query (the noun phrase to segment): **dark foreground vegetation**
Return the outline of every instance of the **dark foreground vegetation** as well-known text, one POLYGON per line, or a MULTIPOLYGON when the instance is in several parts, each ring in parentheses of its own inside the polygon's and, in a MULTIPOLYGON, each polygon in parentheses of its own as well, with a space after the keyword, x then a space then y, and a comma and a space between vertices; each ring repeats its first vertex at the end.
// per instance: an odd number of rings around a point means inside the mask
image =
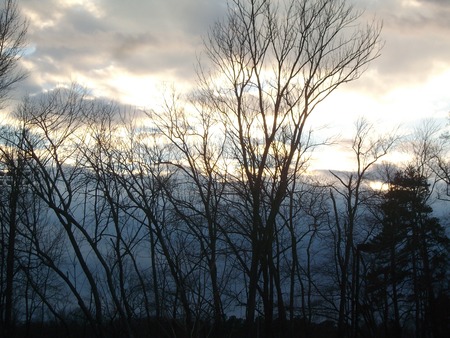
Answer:
MULTIPOLYGON (((248 330, 243 319, 232 317, 223 322, 219 328, 209 322, 201 322, 190 332, 186 332, 184 324, 169 320, 153 319, 133 320, 132 325, 135 337, 153 337, 157 338, 174 337, 185 338, 194 336, 200 338, 216 337, 220 338, 224 337, 243 338, 248 337, 248 330)), ((37 323, 30 323, 18 325, 15 329, 14 337, 21 338, 51 338, 55 337, 93 338, 97 336, 88 323, 84 323, 68 318, 68 325, 59 322, 49 321, 37 323)), ((320 338, 336 337, 338 332, 335 321, 326 320, 320 323, 313 323, 300 319, 285 322, 283 328, 276 320, 273 324, 272 337, 279 338, 305 338, 309 337, 320 338)), ((439 332, 435 337, 446 337, 449 329, 448 316, 449 316, 450 300, 446 299, 437 299, 438 318, 436 320, 439 332)), ((388 332, 393 330, 393 323, 381 323, 375 330, 362 326, 354 337, 391 337, 388 332)), ((104 326, 103 330, 106 337, 115 338, 120 338, 126 335, 120 322, 112 322, 104 326)), ((266 337, 263 318, 257 318, 255 324, 257 328, 255 337, 266 337)), ((412 337, 416 336, 415 327, 405 327, 401 336, 412 337)), ((431 331, 425 334, 431 337, 431 331)))
MULTIPOLYGON (((216 24, 205 38, 205 54, 209 59, 199 66, 196 90, 186 96, 166 95, 166 106, 158 110, 130 111, 116 103, 90 97, 76 85, 26 97, 2 122, 0 134, 0 321, 3 337, 397 337, 444 337, 449 331, 449 259, 448 217, 449 189, 448 134, 431 123, 423 125, 410 140, 398 134, 378 134, 366 119, 358 119, 353 137, 340 145, 353 155, 351 171, 309 171, 314 148, 330 143, 315 136, 307 121, 317 106, 340 85, 357 79, 379 52, 379 24, 357 25, 362 17, 342 0, 285 1, 277 7, 270 1, 231 0, 227 17, 216 24), (408 159, 403 163, 382 162, 390 152, 400 154, 399 140, 408 159), (431 206, 446 211, 435 214, 431 206)), ((10 48, 0 49, 1 98, 23 77, 15 68, 26 29, 14 1, 2 1, 0 28, 11 32, 0 36, 10 48)))
MULTIPOLYGON (((247 337, 247 329, 243 320, 232 317, 224 322, 220 328, 211 326, 211 323, 199 323, 197 329, 190 333, 186 333, 183 326, 173 321, 153 320, 142 322, 136 321, 132 324, 137 337, 178 337, 182 338, 189 337, 194 333, 196 337, 202 338, 211 337, 227 337, 242 338, 247 337)), ((16 329, 15 337, 43 338, 62 337, 87 338, 96 337, 95 333, 91 330, 89 326, 73 322, 67 327, 58 323, 50 322, 34 324, 26 326, 21 326, 16 329)), ((307 324, 301 320, 294 320, 283 329, 279 327, 275 321, 274 326, 274 337, 311 337, 323 338, 334 336, 337 331, 333 322, 327 321, 319 324, 315 323, 307 324)), ((117 338, 123 337, 125 333, 121 329, 120 323, 112 323, 103 329, 107 337, 117 338)), ((258 328, 256 333, 258 337, 264 337, 263 326, 263 320, 258 318, 255 324, 258 328)))

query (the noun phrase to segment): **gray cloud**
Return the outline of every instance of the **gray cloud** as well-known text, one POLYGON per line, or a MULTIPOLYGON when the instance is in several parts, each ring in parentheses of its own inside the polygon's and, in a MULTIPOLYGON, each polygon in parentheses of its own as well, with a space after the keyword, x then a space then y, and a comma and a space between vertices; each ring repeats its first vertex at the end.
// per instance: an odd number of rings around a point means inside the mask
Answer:
POLYGON ((443 6, 435 6, 436 3, 445 3, 441 1, 421 1, 421 6, 405 6, 403 1, 398 0, 381 1, 375 13, 383 19, 384 25, 383 36, 386 42, 382 57, 376 65, 379 69, 379 74, 395 81, 396 77, 398 82, 410 81, 412 75, 420 81, 434 73, 436 64, 440 63, 446 64, 450 67, 450 16, 450 6, 448 2, 443 6))
POLYGON ((418 0, 418 2, 423 3, 431 3, 440 5, 446 7, 450 7, 450 2, 447 0, 418 0))
POLYGON ((134 0, 128 1, 108 0, 86 1, 84 6, 81 0, 78 5, 66 6, 64 1, 48 0, 23 0, 20 4, 24 14, 29 16, 30 24, 28 40, 36 49, 24 58, 31 70, 26 88, 36 88, 32 83, 38 81, 45 82, 65 78, 69 79, 75 74, 82 74, 87 77, 98 77, 98 72, 114 66, 117 70, 140 76, 161 76, 168 74, 188 80, 194 75, 193 66, 196 54, 201 47, 201 36, 216 19, 223 8, 222 1, 194 0, 181 0, 153 1, 134 0))
MULTIPOLYGON (((74 74, 80 74, 97 81, 112 90, 106 79, 98 79, 99 74, 111 67, 138 76, 171 76, 170 81, 188 81, 194 78, 194 64, 202 46, 201 36, 206 34, 209 28, 225 12, 225 2, 221 0, 101 0, 79 1, 80 5, 66 6, 64 0, 21 0, 20 4, 25 14, 30 16, 29 42, 35 47, 35 51, 24 58, 31 70, 30 77, 25 87, 31 89, 39 87, 38 83, 70 80, 74 74)), ((415 0, 420 6, 407 5, 406 1, 399 0, 353 1, 357 7, 366 4, 365 18, 370 19, 374 16, 384 21, 383 36, 386 44, 381 57, 370 66, 372 76, 365 77, 351 87, 355 90, 363 90, 373 93, 382 93, 395 86, 421 82, 434 75, 442 65, 450 66, 450 2, 442 0, 415 0)))

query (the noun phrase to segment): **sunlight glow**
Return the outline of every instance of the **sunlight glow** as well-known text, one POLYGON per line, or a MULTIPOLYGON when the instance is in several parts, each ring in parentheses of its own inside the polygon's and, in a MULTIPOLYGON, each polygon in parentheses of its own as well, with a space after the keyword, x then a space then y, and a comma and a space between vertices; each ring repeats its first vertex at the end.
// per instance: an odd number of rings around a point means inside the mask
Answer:
POLYGON ((379 191, 387 191, 389 188, 389 184, 384 182, 378 181, 373 181, 369 183, 369 186, 373 189, 379 191))
POLYGON ((401 3, 402 7, 421 7, 422 5, 419 1, 415 0, 403 0, 401 3))

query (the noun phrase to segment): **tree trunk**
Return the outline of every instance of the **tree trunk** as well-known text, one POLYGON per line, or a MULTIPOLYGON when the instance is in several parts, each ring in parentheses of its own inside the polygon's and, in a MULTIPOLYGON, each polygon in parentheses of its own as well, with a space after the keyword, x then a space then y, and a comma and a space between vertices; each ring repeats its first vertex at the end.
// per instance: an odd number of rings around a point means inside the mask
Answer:
POLYGON ((17 227, 17 209, 20 190, 20 173, 13 168, 12 177, 11 189, 9 201, 9 222, 8 245, 6 261, 6 277, 5 300, 4 335, 6 337, 14 337, 13 320, 13 290, 14 276, 15 254, 15 246, 17 227))

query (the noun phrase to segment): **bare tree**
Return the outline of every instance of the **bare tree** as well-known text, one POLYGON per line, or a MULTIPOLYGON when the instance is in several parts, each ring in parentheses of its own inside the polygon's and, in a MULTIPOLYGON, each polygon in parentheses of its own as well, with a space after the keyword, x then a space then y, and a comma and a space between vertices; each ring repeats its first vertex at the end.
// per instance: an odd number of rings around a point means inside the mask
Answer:
POLYGON ((20 148, 31 159, 26 163, 29 174, 25 178, 29 188, 51 211, 55 220, 64 230, 68 245, 80 267, 89 288, 95 309, 91 312, 90 299, 84 299, 80 290, 66 272, 46 251, 42 246, 36 246, 45 264, 54 271, 70 290, 85 317, 91 325, 96 335, 101 336, 102 332, 103 309, 98 282, 79 241, 87 241, 96 254, 97 248, 80 215, 80 198, 86 183, 81 179, 84 168, 81 161, 77 161, 79 137, 85 135, 80 128, 83 124, 83 113, 86 109, 83 91, 74 86, 68 89, 60 88, 40 97, 25 100, 19 107, 16 116, 30 132, 24 139, 20 148))
POLYGON ((18 69, 18 62, 24 51, 25 45, 25 41, 28 24, 26 20, 22 19, 15 0, 4 0, 0 9, 0 107, 8 97, 9 92, 19 82, 25 78, 26 74, 18 69))
POLYGON ((375 193, 369 185, 371 179, 376 179, 376 177, 370 177, 370 171, 374 166, 395 144, 397 137, 392 135, 380 136, 374 135, 373 126, 366 120, 362 118, 356 122, 356 133, 350 145, 355 156, 356 167, 354 172, 344 173, 331 172, 337 182, 330 191, 331 200, 334 212, 334 218, 330 229, 334 238, 337 279, 340 291, 338 310, 338 337, 344 337, 348 335, 347 328, 353 328, 350 332, 353 337, 356 333, 357 318, 355 318, 357 312, 355 298, 356 285, 359 281, 355 280, 356 274, 356 265, 355 254, 357 245, 356 241, 365 242, 371 235, 370 228, 364 231, 363 208, 369 204, 375 193))
MULTIPOLYGON (((165 190, 175 212, 194 236, 196 240, 197 258, 206 263, 205 268, 208 272, 208 278, 211 289, 212 316, 216 326, 220 326, 224 320, 224 312, 221 291, 225 286, 222 282, 218 269, 219 256, 221 251, 219 247, 221 240, 222 226, 220 222, 223 196, 225 187, 224 183, 227 175, 226 161, 223 155, 225 137, 214 133, 214 128, 218 128, 218 122, 217 115, 210 105, 203 101, 201 97, 193 97, 192 103, 198 109, 193 112, 188 112, 177 106, 179 100, 175 95, 171 95, 166 101, 164 112, 151 114, 162 136, 166 138, 172 147, 172 154, 167 160, 167 164, 172 168, 174 176, 179 183, 175 191, 165 190)), ((223 276, 226 271, 222 271, 223 276)), ((225 266, 224 262, 220 263, 225 266)))
MULTIPOLYGON (((135 252, 137 246, 141 245, 145 232, 130 207, 127 191, 123 189, 124 174, 128 174, 124 168, 128 163, 124 156, 129 154, 123 141, 119 108, 115 103, 86 99, 84 90, 75 85, 69 88, 59 88, 40 97, 26 99, 18 109, 17 116, 30 131, 21 144, 14 144, 31 159, 25 168, 30 172, 24 179, 30 189, 50 212, 54 223, 58 224, 61 238, 66 244, 65 262, 52 255, 52 245, 48 249, 37 235, 30 234, 33 246, 33 255, 52 271, 57 278, 65 285, 73 299, 72 307, 77 307, 84 319, 91 327, 94 335, 100 337, 105 334, 107 327, 116 328, 121 335, 130 337, 134 335, 133 321, 136 317, 136 309, 131 301, 135 299, 134 287, 145 291, 145 286, 135 252), (131 277, 136 275, 140 278, 137 284, 131 277), (73 264, 73 271, 69 270, 68 264, 73 264)), ((34 284, 34 291, 46 294, 34 284)), ((49 310, 56 308, 47 303, 49 310)))
POLYGON ((410 164, 420 170, 421 175, 425 176, 431 182, 430 197, 435 191, 438 195, 438 199, 449 200, 450 188, 450 164, 448 160, 448 155, 450 143, 450 138, 443 127, 436 120, 428 119, 414 129, 413 133, 409 137, 404 150, 407 154, 411 156, 410 164))
MULTIPOLYGON (((151 291, 153 295, 153 301, 147 294, 145 296, 150 316, 150 305, 154 305, 154 313, 158 320, 170 318, 175 322, 179 322, 182 329, 186 335, 193 335, 192 331, 195 327, 196 318, 193 313, 196 301, 192 294, 192 283, 196 265, 189 260, 190 253, 195 246, 191 243, 193 236, 185 226, 185 220, 180 220, 169 207, 170 203, 168 196, 173 193, 175 182, 172 178, 173 172, 168 163, 173 151, 163 143, 161 134, 151 128, 137 128, 130 122, 127 128, 127 134, 119 154, 115 159, 121 168, 120 183, 129 200, 127 208, 130 212, 134 210, 132 217, 145 228, 149 241, 149 245, 151 265, 151 291)), ((143 285, 144 278, 141 272, 136 268, 137 275, 143 285)), ((133 264, 138 265, 136 260, 133 264)))
MULTIPOLYGON (((231 217, 249 245, 248 260, 242 260, 242 268, 248 278, 246 306, 246 318, 251 336, 255 334, 253 325, 257 308, 258 293, 262 303, 267 335, 271 336, 274 308, 270 285, 279 283, 273 254, 277 224, 280 208, 287 194, 291 169, 302 149, 302 139, 304 135, 306 122, 318 104, 341 85, 359 78, 370 62, 379 55, 380 45, 379 41, 380 27, 376 22, 363 27, 356 24, 361 15, 344 1, 319 0, 315 1, 284 1, 276 4, 266 0, 235 0, 228 3, 228 15, 225 20, 216 24, 206 39, 206 54, 216 72, 212 73, 201 67, 199 71, 200 87, 209 104, 221 113, 221 118, 226 131, 228 156, 234 163, 235 171, 228 176, 234 194, 233 205, 243 207, 233 214, 241 214, 240 220, 231 217)), ((277 299, 278 315, 284 317, 283 299, 277 299)), ((235 247, 235 253, 239 256, 240 249, 235 247)))
POLYGON ((86 136, 82 135, 78 147, 80 154, 78 160, 85 169, 84 173, 87 200, 84 209, 85 214, 88 215, 88 223, 94 224, 95 230, 92 236, 93 250, 102 268, 106 281, 104 290, 111 299, 113 306, 110 315, 112 319, 117 315, 126 336, 133 336, 132 321, 135 313, 130 302, 130 280, 126 277, 127 271, 132 271, 130 260, 134 259, 131 248, 137 244, 142 236, 142 232, 126 210, 126 193, 122 191, 121 181, 122 145, 120 109, 116 103, 99 101, 91 105, 91 109, 85 110, 86 128, 86 136))
POLYGON ((316 268, 316 263, 325 257, 319 253, 324 249, 318 247, 319 240, 327 230, 326 226, 329 212, 328 203, 328 187, 315 178, 306 177, 292 185, 289 191, 289 202, 281 213, 288 231, 285 237, 280 238, 280 246, 285 253, 283 257, 287 264, 285 269, 289 271, 289 302, 287 308, 291 325, 291 336, 295 336, 294 330, 296 317, 301 316, 305 326, 304 337, 310 337, 313 317, 320 314, 319 309, 314 304, 318 303, 319 297, 313 295, 321 292, 318 283, 321 278, 315 275, 321 270, 316 268))
POLYGON ((63 311, 70 305, 70 297, 65 286, 56 273, 46 262, 41 252, 45 252, 46 256, 58 266, 64 266, 67 256, 65 252, 66 246, 63 229, 59 229, 58 225, 53 223, 47 214, 45 206, 31 191, 25 197, 23 209, 26 211, 20 214, 19 242, 17 261, 20 296, 16 298, 17 306, 21 308, 18 314, 21 321, 25 321, 26 337, 30 336, 33 324, 42 324, 46 322, 56 320, 64 327, 66 335, 70 337, 70 330, 63 311))
MULTIPOLYGON (((161 197, 163 184, 168 184, 168 180, 164 176, 165 166, 161 164, 161 153, 165 147, 160 147, 153 142, 148 141, 152 136, 139 134, 134 130, 129 130, 127 145, 122 148, 122 166, 120 178, 120 183, 127 195, 129 200, 128 205, 129 212, 136 209, 136 212, 131 215, 141 224, 145 227, 149 245, 151 277, 150 288, 153 297, 147 294, 145 278, 143 274, 138 271, 138 263, 135 259, 133 262, 137 275, 143 288, 145 305, 148 317, 153 315, 158 320, 163 319, 163 300, 161 295, 162 283, 159 278, 160 272, 158 268, 159 263, 158 254, 158 242, 161 216, 159 215, 164 213, 164 204, 161 197)), ((162 242, 163 247, 165 242, 162 242)))
MULTIPOLYGON (((27 29, 27 22, 21 18, 16 1, 12 0, 5 0, 0 9, 0 108, 8 97, 9 91, 20 81, 25 77, 25 73, 18 71, 18 61, 23 51, 27 29)), ((5 304, 2 301, 1 320, 4 325, 6 335, 12 336, 13 332, 10 331, 12 324, 12 300, 14 264, 15 260, 14 256, 16 232, 17 204, 20 187, 21 173, 14 170, 15 166, 12 162, 21 162, 20 153, 12 149, 8 149, 9 145, 2 147, 2 153, 3 163, 6 167, 5 174, 9 175, 12 180, 10 197, 9 202, 9 222, 6 269, 5 304)), ((2 252, 6 246, 2 245, 2 252)))
POLYGON ((24 135, 21 135, 20 130, 17 134, 15 129, 6 127, 1 130, 0 160, 1 172, 2 175, 1 180, 3 187, 1 197, 2 202, 0 222, 1 222, 1 278, 0 292, 1 297, 0 310, 2 327, 5 335, 13 336, 13 313, 14 277, 16 274, 16 245, 19 213, 23 212, 23 206, 20 202, 24 192, 24 180, 26 155, 16 145, 22 143, 24 135))

